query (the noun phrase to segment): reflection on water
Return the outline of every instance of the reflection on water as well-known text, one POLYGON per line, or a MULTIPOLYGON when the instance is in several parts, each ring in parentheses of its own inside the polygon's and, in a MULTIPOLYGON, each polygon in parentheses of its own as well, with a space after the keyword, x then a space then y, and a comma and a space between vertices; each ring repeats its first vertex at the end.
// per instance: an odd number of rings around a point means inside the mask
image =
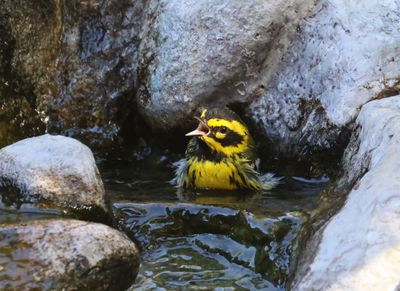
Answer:
POLYGON ((34 220, 37 219, 47 219, 61 216, 63 213, 55 209, 48 209, 41 207, 28 203, 22 203, 14 204, 16 203, 11 204, 7 201, 3 201, 3 197, 5 197, 4 192, 3 194, 0 189, 0 224, 17 223, 17 222, 34 220))
MULTIPOLYGON (((31 245, 20 242, 18 235, 15 231, 11 230, 6 231, 2 230, 0 234, 0 290, 17 290, 22 288, 25 290, 39 290, 40 288, 39 284, 35 283, 33 265, 30 253, 31 249, 31 245)), ((40 268, 43 266, 34 266, 40 268)))
POLYGON ((144 251, 143 263, 140 275, 134 289, 150 283, 159 287, 180 287, 196 285, 206 287, 227 287, 232 286, 255 289, 266 288, 272 289, 283 285, 286 278, 293 242, 299 229, 301 218, 294 215, 276 216, 267 214, 262 218, 256 218, 250 212, 228 208, 182 203, 172 204, 150 203, 115 203, 114 207, 123 229, 128 232, 134 234, 139 241, 144 251))
POLYGON ((248 289, 279 290, 284 289, 293 253, 296 247, 296 238, 309 214, 316 206, 318 194, 328 181, 325 179, 308 181, 301 178, 285 178, 279 187, 268 192, 260 193, 246 193, 238 191, 179 191, 168 184, 172 174, 172 169, 162 161, 144 161, 134 166, 128 163, 102 163, 100 167, 105 183, 107 194, 113 204, 114 212, 119 222, 120 227, 139 242, 143 250, 140 273, 132 290, 172 290, 191 289, 208 290, 222 287, 226 290, 244 290, 248 289))

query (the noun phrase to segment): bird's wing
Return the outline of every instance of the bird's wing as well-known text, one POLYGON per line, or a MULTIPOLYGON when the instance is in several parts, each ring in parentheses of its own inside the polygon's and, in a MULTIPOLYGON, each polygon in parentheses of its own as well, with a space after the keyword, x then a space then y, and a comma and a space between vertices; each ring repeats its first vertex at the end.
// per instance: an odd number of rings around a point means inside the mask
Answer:
POLYGON ((273 188, 279 184, 282 178, 283 177, 277 177, 272 173, 268 173, 261 175, 256 169, 251 161, 246 159, 241 159, 237 167, 239 171, 240 171, 245 175, 241 175, 246 178, 246 183, 252 188, 258 190, 269 190, 273 188))
POLYGON ((175 186, 179 188, 183 187, 188 184, 186 172, 187 172, 187 162, 185 158, 184 158, 180 160, 174 163, 173 162, 173 167, 175 167, 175 176, 170 182, 170 184, 175 186))

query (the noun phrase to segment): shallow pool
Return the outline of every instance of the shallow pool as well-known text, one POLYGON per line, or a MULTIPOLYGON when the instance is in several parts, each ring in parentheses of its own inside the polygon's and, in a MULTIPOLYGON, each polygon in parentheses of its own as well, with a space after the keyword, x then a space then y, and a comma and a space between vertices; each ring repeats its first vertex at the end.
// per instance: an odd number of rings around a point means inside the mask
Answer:
POLYGON ((142 250, 142 262, 138 278, 130 290, 208 290, 212 289, 219 290, 283 290, 295 255, 299 235, 311 212, 315 209, 320 191, 328 184, 327 179, 313 180, 285 177, 277 188, 264 193, 246 193, 238 191, 179 191, 169 184, 173 172, 169 162, 162 158, 131 163, 122 161, 101 162, 99 166, 104 180, 107 195, 112 204, 117 225, 139 244, 142 250))

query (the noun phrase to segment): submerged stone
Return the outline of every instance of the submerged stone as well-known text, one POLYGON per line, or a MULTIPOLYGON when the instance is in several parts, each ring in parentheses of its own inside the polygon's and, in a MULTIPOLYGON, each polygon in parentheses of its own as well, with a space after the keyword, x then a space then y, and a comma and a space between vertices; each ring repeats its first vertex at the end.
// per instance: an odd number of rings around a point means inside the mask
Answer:
POLYGON ((7 290, 122 290, 135 280, 139 265, 139 252, 135 244, 128 239, 125 235, 105 225, 74 220, 50 219, 52 220, 36 220, 22 223, 8 224, 0 224, 0 289, 7 290))
POLYGON ((44 208, 53 207, 74 215, 94 220, 103 220, 107 212, 105 201, 105 194, 103 184, 92 153, 89 148, 74 139, 60 136, 44 135, 37 137, 25 139, 0 150, 0 192, 3 204, 19 207, 25 203, 32 203, 44 208))

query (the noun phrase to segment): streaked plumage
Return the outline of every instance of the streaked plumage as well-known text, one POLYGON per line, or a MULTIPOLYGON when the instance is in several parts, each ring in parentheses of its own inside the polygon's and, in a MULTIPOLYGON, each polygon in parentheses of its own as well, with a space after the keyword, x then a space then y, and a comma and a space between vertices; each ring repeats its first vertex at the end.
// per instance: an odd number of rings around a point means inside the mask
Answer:
POLYGON ((266 190, 270 189, 277 184, 279 179, 273 178, 273 175, 269 174, 262 176, 255 170, 256 157, 254 149, 254 141, 250 135, 247 127, 239 117, 233 112, 225 108, 223 109, 207 109, 203 110, 201 115, 198 119, 200 123, 197 129, 187 134, 187 136, 194 136, 189 142, 185 153, 186 158, 176 163, 177 168, 174 182, 178 187, 204 189, 225 189, 229 190, 238 189, 266 190))

